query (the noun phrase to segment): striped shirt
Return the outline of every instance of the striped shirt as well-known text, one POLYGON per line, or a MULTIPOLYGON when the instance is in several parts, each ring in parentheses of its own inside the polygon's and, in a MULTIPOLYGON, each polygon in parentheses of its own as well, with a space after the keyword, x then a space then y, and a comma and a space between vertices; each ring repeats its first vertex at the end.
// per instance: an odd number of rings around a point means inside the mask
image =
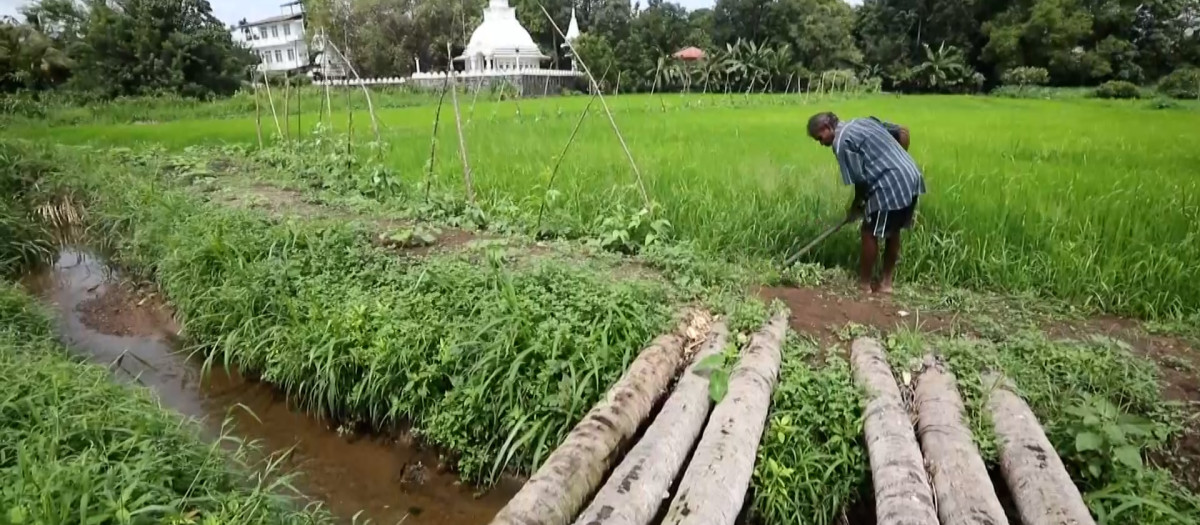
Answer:
POLYGON ((923 177, 914 160, 891 133, 899 127, 871 117, 838 124, 835 134, 833 149, 841 170, 843 184, 849 185, 867 185, 868 191, 867 213, 904 209, 911 205, 914 198, 927 192, 923 177))

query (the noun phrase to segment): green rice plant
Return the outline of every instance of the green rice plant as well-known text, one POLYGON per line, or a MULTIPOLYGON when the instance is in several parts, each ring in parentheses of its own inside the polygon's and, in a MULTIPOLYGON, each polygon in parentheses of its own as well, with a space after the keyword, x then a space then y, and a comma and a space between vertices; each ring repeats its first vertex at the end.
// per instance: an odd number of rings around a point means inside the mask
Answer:
POLYGON ((198 426, 162 409, 143 388, 115 383, 102 367, 76 361, 52 338, 51 323, 30 297, 10 283, 0 283, 0 315, 6 322, 0 326, 0 521, 13 524, 56 523, 124 524, 129 523, 330 523, 329 515, 315 506, 305 506, 289 483, 290 475, 278 471, 278 458, 271 458, 259 465, 253 444, 243 443, 226 432, 208 445, 200 440, 198 426))
MULTIPOLYGON (((1012 292, 1034 292, 1095 310, 1153 318, 1190 314, 1200 308, 1200 284, 1193 261, 1200 259, 1200 183, 1191 174, 1198 159, 1189 138, 1200 120, 1192 111, 1153 111, 1133 102, 1083 99, 1041 100, 941 96, 836 98, 773 95, 741 97, 682 95, 663 98, 669 110, 664 116, 655 97, 618 97, 609 103, 655 204, 654 220, 667 220, 674 241, 691 241, 707 254, 730 258, 782 259, 799 238, 812 238, 843 211, 848 191, 840 186, 832 154, 804 137, 807 116, 828 108, 847 118, 872 115, 908 125, 913 131, 913 154, 925 173, 930 192, 921 202, 916 227, 905 246, 904 276, 927 283, 1012 292), (1131 119, 1144 124, 1135 131, 1126 125, 1131 119)), ((551 168, 587 100, 565 97, 520 102, 525 115, 543 113, 537 121, 517 116, 515 102, 479 101, 477 118, 465 130, 480 207, 490 218, 498 207, 517 207, 520 230, 535 234, 537 210, 547 193, 551 168)), ((554 232, 591 232, 602 218, 643 207, 631 168, 604 115, 588 115, 560 167, 546 221, 554 232)), ((150 142, 175 150, 197 145, 256 144, 253 121, 244 118, 180 120, 152 125, 95 125, 18 128, 22 137, 58 142, 121 146, 150 142)), ((423 190, 434 106, 381 109, 386 147, 373 151, 360 144, 358 158, 380 160, 409 191, 381 191, 373 198, 405 204, 418 211, 424 205, 423 190)), ((433 190, 462 200, 462 174, 456 148, 440 147, 433 161, 433 190)), ((844 232, 817 249, 808 261, 836 267, 852 267, 858 254, 855 235, 844 232)), ((441 126, 437 142, 456 144, 454 126, 441 126)), ((334 108, 333 131, 346 131, 345 110, 334 108)), ((356 137, 370 133, 366 115, 355 115, 356 137)), ((352 184, 328 184, 328 188, 357 193, 364 189, 352 184)), ((308 118, 303 137, 318 123, 308 118)))

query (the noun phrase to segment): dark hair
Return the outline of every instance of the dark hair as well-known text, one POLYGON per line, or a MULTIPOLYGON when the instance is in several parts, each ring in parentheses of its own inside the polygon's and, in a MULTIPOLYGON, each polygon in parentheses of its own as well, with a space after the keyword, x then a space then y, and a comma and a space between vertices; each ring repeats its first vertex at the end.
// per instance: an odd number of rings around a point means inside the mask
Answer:
POLYGON ((823 127, 827 126, 832 129, 836 128, 839 121, 838 117, 832 112, 822 112, 814 115, 809 119, 808 126, 808 133, 811 137, 815 137, 818 131, 823 127))

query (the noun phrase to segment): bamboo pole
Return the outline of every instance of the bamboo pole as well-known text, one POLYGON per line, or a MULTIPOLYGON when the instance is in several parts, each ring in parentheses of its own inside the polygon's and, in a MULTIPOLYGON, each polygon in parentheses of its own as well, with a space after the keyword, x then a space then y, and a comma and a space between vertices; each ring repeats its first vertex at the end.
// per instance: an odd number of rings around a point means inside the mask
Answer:
POLYGON ((556 160, 549 179, 548 184, 541 203, 539 207, 538 218, 536 224, 535 231, 539 232, 543 217, 547 199, 546 195, 552 188, 561 163, 585 120, 597 96, 598 91, 594 91, 581 115, 575 125, 565 145, 556 160))
POLYGON ((284 141, 290 141, 291 136, 290 133, 290 120, 291 84, 290 77, 285 76, 284 125, 284 141))
POLYGON ((267 90, 269 105, 270 103, 273 118, 277 131, 277 137, 283 137, 283 132, 281 128, 276 110, 270 85, 269 77, 264 70, 263 75, 263 80, 267 90))
POLYGON ((448 78, 443 84, 435 114, 435 118, 431 140, 430 154, 426 178, 425 191, 425 199, 428 203, 434 169, 437 140, 437 136, 440 120, 440 115, 446 93, 448 78))
POLYGON ((255 115, 256 134, 259 148, 262 149, 263 145, 263 141, 261 125, 261 112, 259 96, 259 88, 256 84, 253 88, 254 90, 255 115))
MULTIPOLYGON (((611 111, 602 94, 599 98, 612 127, 630 163, 635 175, 637 184, 646 210, 650 210, 652 206, 642 175, 627 144, 616 123, 611 111)), ((590 69, 574 47, 570 40, 566 39, 560 28, 542 4, 538 5, 554 29, 566 42, 571 52, 588 77, 592 85, 599 91, 599 85, 590 69)))
POLYGON ((364 94, 368 107, 369 113, 376 142, 380 142, 380 135, 378 123, 374 109, 372 100, 364 82, 350 62, 340 50, 330 42, 328 43, 338 55, 344 64, 354 75, 364 94))
MULTIPOLYGON (((471 170, 469 165, 468 154, 462 127, 460 112, 457 97, 457 82, 454 77, 453 63, 449 64, 448 78, 450 86, 460 153, 460 158, 462 163, 464 180, 467 201, 474 206, 475 198, 471 170)), ((451 56, 451 48, 449 43, 447 43, 447 50, 448 56, 451 56)))

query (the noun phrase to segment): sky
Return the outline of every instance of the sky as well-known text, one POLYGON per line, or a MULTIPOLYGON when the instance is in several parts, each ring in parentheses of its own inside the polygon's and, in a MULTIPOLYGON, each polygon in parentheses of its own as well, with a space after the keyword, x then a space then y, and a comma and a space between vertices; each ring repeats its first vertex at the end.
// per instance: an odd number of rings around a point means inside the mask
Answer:
MULTIPOLYGON (((216 17, 227 24, 232 24, 244 18, 252 21, 258 19, 281 14, 280 6, 285 0, 209 0, 216 17)), ((0 16, 17 16, 17 8, 25 4, 28 0, 0 0, 0 16)), ((673 0, 689 9, 711 7, 716 0, 673 0)), ((857 4, 860 0, 849 0, 853 4, 857 4)))

